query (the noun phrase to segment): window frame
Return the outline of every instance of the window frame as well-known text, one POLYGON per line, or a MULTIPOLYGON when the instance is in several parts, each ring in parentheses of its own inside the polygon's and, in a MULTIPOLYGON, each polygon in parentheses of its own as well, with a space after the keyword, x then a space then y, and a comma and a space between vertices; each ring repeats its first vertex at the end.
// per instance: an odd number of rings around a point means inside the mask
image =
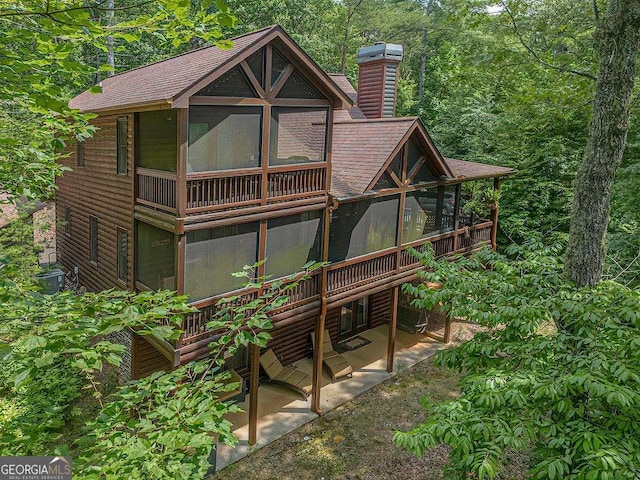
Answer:
MULTIPOLYGON (((186 161, 187 175, 217 174, 220 172, 233 172, 238 170, 249 171, 249 170, 260 171, 263 167, 265 160, 263 157, 263 132, 265 124, 265 116, 266 114, 264 105, 233 105, 213 103, 205 105, 192 105, 189 109, 188 128, 189 146, 186 161), (259 129, 256 134, 257 144, 257 164, 252 166, 236 166, 202 170, 197 170, 193 169, 191 154, 195 141, 191 140, 192 129, 199 125, 201 129, 207 125, 208 131, 200 137, 210 134, 212 130, 223 122, 218 123, 215 127, 209 128, 210 122, 200 122, 196 121, 199 114, 203 115, 208 108, 212 111, 221 110, 234 111, 234 114, 245 115, 259 115, 259 129)), ((209 167, 212 157, 208 157, 209 167)))
POLYGON ((94 215, 89 215, 89 259, 91 263, 97 264, 98 260, 98 217, 94 215))
POLYGON ((80 167, 84 167, 85 165, 84 141, 85 140, 76 140, 76 166, 80 167))
POLYGON ((268 158, 262 160, 267 162, 268 167, 274 168, 298 165, 321 165, 327 162, 329 139, 329 123, 331 116, 331 110, 329 106, 305 105, 294 105, 290 106, 280 105, 272 105, 269 112, 268 151, 268 158), (278 163, 278 149, 279 123, 275 118, 278 111, 289 111, 285 113, 291 113, 296 110, 310 112, 316 111, 325 113, 322 152, 321 160, 297 160, 290 163, 278 163), (275 158, 271 158, 275 153, 275 158))
POLYGON ((117 226, 116 233, 116 271, 118 280, 126 285, 128 278, 128 257, 129 239, 128 230, 117 226), (124 253, 121 249, 122 245, 121 238, 124 234, 124 253))
POLYGON ((64 230, 66 235, 70 237, 71 235, 71 221, 72 213, 71 208, 69 205, 65 205, 64 212, 64 230))
POLYGON ((128 117, 121 117, 117 119, 116 126, 116 173, 119 175, 127 175, 128 167, 128 117), (123 135, 121 128, 124 128, 125 135, 123 135))

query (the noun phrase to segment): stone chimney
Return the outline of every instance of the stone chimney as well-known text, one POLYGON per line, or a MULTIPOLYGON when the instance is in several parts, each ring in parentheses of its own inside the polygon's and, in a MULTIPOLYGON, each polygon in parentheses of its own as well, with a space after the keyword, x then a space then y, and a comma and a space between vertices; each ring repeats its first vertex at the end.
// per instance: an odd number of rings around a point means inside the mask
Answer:
POLYGON ((402 45, 382 43, 377 43, 371 46, 358 49, 357 56, 357 61, 359 68, 357 104, 367 118, 393 117, 395 113, 399 64, 403 57, 403 49, 402 45))

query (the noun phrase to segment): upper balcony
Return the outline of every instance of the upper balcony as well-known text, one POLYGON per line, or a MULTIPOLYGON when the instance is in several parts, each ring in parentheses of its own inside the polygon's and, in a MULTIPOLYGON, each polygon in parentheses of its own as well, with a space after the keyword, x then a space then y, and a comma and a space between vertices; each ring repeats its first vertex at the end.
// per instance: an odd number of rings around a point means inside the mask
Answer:
POLYGON ((327 195, 327 143, 330 108, 319 106, 288 107, 272 106, 252 106, 192 105, 182 122, 177 117, 182 113, 171 111, 140 112, 136 117, 136 203, 181 216, 194 215, 224 209, 274 203, 292 199, 327 195), (181 146, 182 154, 178 155, 178 123, 186 124, 188 141, 181 146))

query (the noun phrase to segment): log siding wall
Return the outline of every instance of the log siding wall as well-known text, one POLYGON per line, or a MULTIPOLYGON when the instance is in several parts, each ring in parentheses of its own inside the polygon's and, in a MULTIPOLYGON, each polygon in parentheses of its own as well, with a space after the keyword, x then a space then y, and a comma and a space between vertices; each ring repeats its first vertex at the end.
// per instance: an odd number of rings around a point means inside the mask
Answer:
POLYGON ((69 156, 61 161, 62 165, 71 169, 57 179, 58 192, 56 199, 57 235, 57 248, 62 264, 72 272, 75 266, 79 267, 80 283, 92 292, 115 287, 133 289, 133 195, 134 123, 133 114, 101 116, 91 121, 99 130, 94 137, 84 141, 84 166, 77 166, 77 149, 74 141, 68 148, 69 156), (127 175, 117 174, 117 122, 119 118, 128 118, 127 155, 127 175), (117 228, 128 232, 126 283, 118 279, 118 267, 117 228), (98 218, 98 247, 97 263, 90 261, 90 215, 98 218), (66 233, 65 210, 68 206, 71 211, 70 233, 66 233))

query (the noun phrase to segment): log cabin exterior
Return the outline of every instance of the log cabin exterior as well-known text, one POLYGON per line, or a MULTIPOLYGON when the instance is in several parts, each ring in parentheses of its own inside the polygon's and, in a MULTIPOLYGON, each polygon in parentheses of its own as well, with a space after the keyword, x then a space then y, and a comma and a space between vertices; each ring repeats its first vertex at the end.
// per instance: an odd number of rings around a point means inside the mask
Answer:
MULTIPOLYGON (((311 350, 310 334, 314 332, 319 346, 326 327, 334 343, 371 327, 390 324, 388 370, 393 368, 393 343, 400 285, 416 278, 420 265, 407 250, 432 245, 438 257, 468 252, 495 242, 498 212, 496 207, 488 220, 470 218, 461 213, 460 184, 465 181, 493 178, 496 188, 500 179, 512 173, 511 169, 443 158, 418 118, 393 118, 400 48, 383 44, 361 50, 359 94, 343 75, 328 75, 277 25, 233 39, 232 49, 204 48, 104 79, 101 94, 81 93, 69 105, 99 115, 92 121, 99 129, 94 137, 74 146, 63 163, 72 170, 59 178, 57 199, 58 245, 62 263, 69 269, 78 269, 82 284, 92 291, 115 287, 135 290, 172 289, 187 296, 199 311, 185 318, 182 337, 174 344, 132 336, 132 378, 207 356, 211 333, 205 327, 219 299, 233 292, 250 299, 258 292, 242 288, 230 274, 265 257, 258 273, 276 278, 295 273, 310 260, 329 261, 329 265, 295 288, 287 305, 274 314, 271 347, 285 365, 307 356, 311 350)), ((259 353, 255 347, 234 359, 237 372, 249 379, 254 441, 259 353)), ((314 350, 314 390, 311 408, 319 412, 322 351, 314 350)))

